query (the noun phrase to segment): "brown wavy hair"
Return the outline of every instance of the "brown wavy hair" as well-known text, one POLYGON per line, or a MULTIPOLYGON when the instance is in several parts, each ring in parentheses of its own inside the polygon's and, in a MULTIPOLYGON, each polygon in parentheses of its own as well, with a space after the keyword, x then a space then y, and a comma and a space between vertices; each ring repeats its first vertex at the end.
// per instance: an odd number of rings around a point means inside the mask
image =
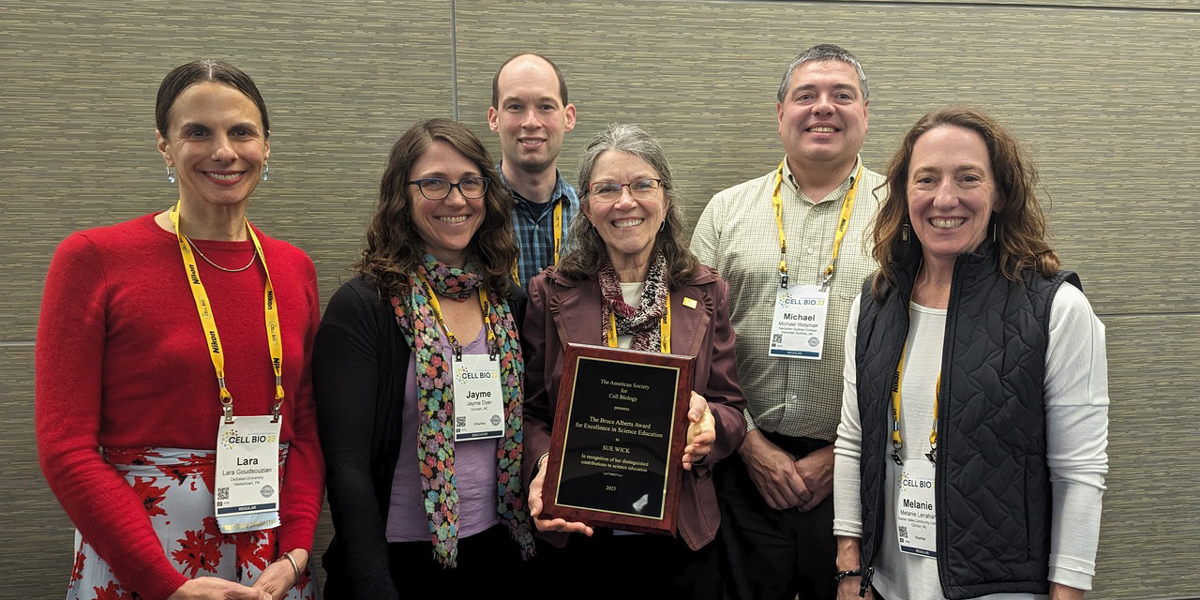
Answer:
POLYGON ((510 219, 515 201, 502 182, 484 145, 467 127, 450 119, 434 118, 419 122, 402 135, 392 148, 380 186, 379 203, 366 231, 366 244, 359 262, 352 267, 385 298, 408 293, 411 274, 423 260, 426 251, 424 242, 412 218, 413 187, 409 185, 411 167, 436 141, 449 144, 475 164, 482 176, 490 180, 484 200, 485 213, 482 225, 469 242, 468 253, 485 279, 485 287, 503 296, 511 296, 509 274, 518 252, 510 219))
POLYGON ((979 110, 963 107, 950 107, 924 114, 905 135, 888 168, 886 184, 888 194, 876 217, 873 233, 874 246, 873 255, 880 267, 872 279, 872 294, 878 299, 882 298, 886 284, 895 284, 895 264, 921 256, 921 242, 910 234, 910 242, 902 241, 901 231, 909 221, 907 188, 909 171, 914 145, 921 136, 936 128, 946 126, 960 127, 978 133, 984 140, 997 186, 999 212, 993 212, 991 218, 1002 274, 1011 281, 1022 281, 1022 272, 1032 268, 1046 277, 1054 273, 1061 267, 1058 256, 1045 240, 1046 222, 1044 212, 1035 192, 1038 181, 1037 171, 1014 136, 994 119, 979 110))
MULTIPOLYGON (((691 252, 685 237, 681 195, 676 191, 669 163, 659 141, 637 125, 611 125, 593 138, 581 156, 577 191, 582 205, 589 201, 592 175, 596 161, 605 151, 614 150, 640 158, 654 169, 661 180, 667 206, 663 228, 656 236, 655 247, 663 253, 666 260, 666 277, 669 289, 677 289, 689 283, 699 268, 700 262, 691 252)), ((559 272, 573 279, 584 279, 594 276, 607 256, 606 245, 596 229, 585 215, 581 214, 572 220, 569 233, 571 248, 558 267, 559 272)))

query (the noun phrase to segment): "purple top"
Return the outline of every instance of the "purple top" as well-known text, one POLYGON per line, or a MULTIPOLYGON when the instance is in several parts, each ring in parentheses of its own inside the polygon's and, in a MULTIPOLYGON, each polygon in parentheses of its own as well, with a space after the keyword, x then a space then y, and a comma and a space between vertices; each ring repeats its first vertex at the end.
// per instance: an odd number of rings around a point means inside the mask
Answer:
MULTIPOLYGON (((431 541, 428 516, 423 505, 417 455, 417 399, 415 369, 415 353, 410 358, 402 414, 403 430, 401 440, 401 450, 393 481, 386 531, 387 542, 431 541)), ((459 498, 458 519, 459 538, 464 538, 481 532, 499 523, 497 508, 497 453, 499 438, 454 443, 455 456, 454 465, 459 498)), ((476 338, 463 348, 463 354, 487 354, 486 331, 482 326, 476 338)))

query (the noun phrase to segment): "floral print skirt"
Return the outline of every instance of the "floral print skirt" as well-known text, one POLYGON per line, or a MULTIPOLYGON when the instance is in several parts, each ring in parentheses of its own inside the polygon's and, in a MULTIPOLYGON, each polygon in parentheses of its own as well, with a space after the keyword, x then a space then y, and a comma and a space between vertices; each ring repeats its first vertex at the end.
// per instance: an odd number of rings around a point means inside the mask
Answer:
MULTIPOLYGON (((129 449, 103 449, 105 460, 116 468, 140 497, 162 544, 163 552, 181 573, 188 578, 211 576, 250 585, 267 566, 278 557, 274 529, 226 534, 219 531, 214 513, 213 491, 216 455, 214 451, 156 447, 129 449)), ((66 600, 135 600, 141 597, 115 578, 107 564, 76 530, 74 564, 66 600)), ((297 584, 285 597, 289 600, 314 600, 319 597, 316 583, 311 576, 311 561, 297 584)), ((286 446, 280 452, 280 475, 282 479, 286 455, 286 446)))

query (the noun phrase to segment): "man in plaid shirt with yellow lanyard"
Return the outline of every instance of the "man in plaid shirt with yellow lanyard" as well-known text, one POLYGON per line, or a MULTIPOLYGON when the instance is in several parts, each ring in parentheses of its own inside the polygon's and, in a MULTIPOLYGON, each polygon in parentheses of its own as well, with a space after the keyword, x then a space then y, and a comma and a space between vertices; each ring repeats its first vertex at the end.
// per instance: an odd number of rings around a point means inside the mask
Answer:
POLYGON ((739 453, 741 460, 725 460, 714 468, 722 520, 719 538, 724 546, 727 588, 736 599, 835 599, 836 543, 832 533, 832 497, 833 445, 840 416, 843 386, 844 338, 850 307, 865 278, 875 269, 867 238, 879 200, 873 193, 884 177, 864 168, 858 155, 867 131, 868 86, 860 64, 852 55, 836 45, 818 45, 799 55, 786 70, 777 97, 778 130, 786 157, 764 175, 718 193, 707 206, 694 231, 691 248, 701 261, 716 268, 729 284, 731 319, 737 335, 738 376, 747 401, 746 418, 749 430, 739 453))
POLYGON ((571 221, 579 211, 579 202, 575 189, 563 179, 556 166, 565 133, 575 127, 576 108, 567 100, 567 88, 561 72, 549 59, 537 54, 520 54, 505 62, 494 76, 492 103, 488 110, 489 129, 499 134, 503 156, 497 170, 514 195, 513 223, 520 254, 512 279, 525 288, 529 280, 551 265, 555 265, 566 250, 567 231, 571 221))

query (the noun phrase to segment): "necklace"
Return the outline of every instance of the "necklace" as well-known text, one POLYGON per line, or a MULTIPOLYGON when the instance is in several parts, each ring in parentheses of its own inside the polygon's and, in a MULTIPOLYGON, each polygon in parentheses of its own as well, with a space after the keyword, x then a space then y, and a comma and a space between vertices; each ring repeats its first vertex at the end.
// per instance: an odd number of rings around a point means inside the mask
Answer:
POLYGON ((257 256, 257 253, 252 253, 250 261, 243 267, 233 269, 227 268, 217 264, 207 257, 203 253, 199 248, 187 235, 183 236, 202 259, 215 268, 225 272, 234 273, 241 272, 246 270, 253 265, 257 256))

